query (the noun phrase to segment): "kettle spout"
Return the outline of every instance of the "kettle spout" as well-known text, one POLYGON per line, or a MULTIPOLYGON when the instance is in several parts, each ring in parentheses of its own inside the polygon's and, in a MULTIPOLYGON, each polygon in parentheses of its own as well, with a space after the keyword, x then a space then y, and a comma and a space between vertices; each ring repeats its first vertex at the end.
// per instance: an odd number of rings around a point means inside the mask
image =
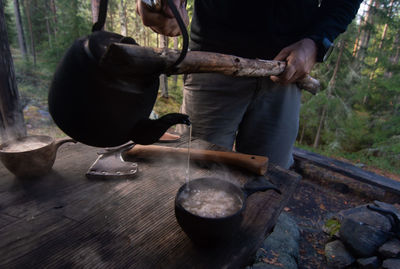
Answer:
POLYGON ((163 116, 157 120, 145 119, 141 120, 135 125, 133 130, 131 133, 131 140, 137 144, 147 145, 152 144, 158 141, 163 134, 172 126, 176 124, 181 124, 190 125, 191 123, 188 115, 177 113, 172 113, 163 116))

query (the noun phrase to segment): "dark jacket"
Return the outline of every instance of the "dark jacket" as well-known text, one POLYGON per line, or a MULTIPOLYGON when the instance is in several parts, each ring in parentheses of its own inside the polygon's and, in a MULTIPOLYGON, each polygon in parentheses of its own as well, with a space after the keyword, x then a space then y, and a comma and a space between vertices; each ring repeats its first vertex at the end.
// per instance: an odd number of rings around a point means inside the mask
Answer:
POLYGON ((332 42, 340 33, 344 32, 355 16, 362 0, 246 0, 196 0, 191 30, 191 49, 196 50, 212 51, 250 58, 273 59, 281 49, 305 37, 320 38, 327 38, 332 42))

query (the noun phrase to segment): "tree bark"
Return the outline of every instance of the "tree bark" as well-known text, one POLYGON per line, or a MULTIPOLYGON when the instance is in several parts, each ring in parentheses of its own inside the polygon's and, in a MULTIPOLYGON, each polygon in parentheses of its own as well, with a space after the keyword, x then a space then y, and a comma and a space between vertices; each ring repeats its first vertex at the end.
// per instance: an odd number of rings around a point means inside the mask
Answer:
MULTIPOLYGON (((163 73, 160 77, 160 82, 161 96, 164 98, 168 98, 168 77, 164 74, 163 73)), ((161 48, 163 49, 168 48, 168 37, 163 35, 159 35, 160 39, 161 48)))
MULTIPOLYGON (((118 73, 128 75, 147 75, 157 73, 178 74, 201 73, 217 73, 234 76, 255 77, 268 77, 272 75, 278 75, 282 73, 286 67, 286 62, 280 61, 273 61, 254 59, 248 59, 235 56, 217 53, 201 51, 189 51, 181 63, 172 70, 168 70, 168 67, 173 65, 180 55, 179 51, 167 49, 159 49, 119 43, 114 43, 108 49, 106 53, 102 58, 101 64, 106 68, 112 66, 118 66, 118 73)), ((320 90, 320 85, 319 81, 309 76, 307 76, 297 82, 297 84, 300 88, 308 91, 314 95, 320 90)))
POLYGON ((3 141, 12 138, 25 136, 26 132, 23 115, 19 100, 19 95, 14 70, 14 66, 9 45, 6 29, 3 6, 2 0, 0 0, 0 77, 0 135, 3 141))
POLYGON ((27 55, 27 51, 25 37, 23 29, 23 26, 21 17, 19 0, 15 0, 13 1, 14 7, 14 11, 16 24, 18 39, 18 41, 22 56, 25 58, 27 55))

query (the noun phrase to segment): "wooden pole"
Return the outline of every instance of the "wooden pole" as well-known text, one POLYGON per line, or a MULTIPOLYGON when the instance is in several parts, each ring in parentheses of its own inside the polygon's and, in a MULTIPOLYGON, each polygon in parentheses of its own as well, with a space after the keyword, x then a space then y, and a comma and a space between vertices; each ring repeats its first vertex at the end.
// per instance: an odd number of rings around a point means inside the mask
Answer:
MULTIPOLYGON (((102 59, 102 64, 105 68, 110 67, 111 71, 116 69, 120 73, 128 75, 145 75, 166 73, 170 75, 175 74, 202 73, 218 73, 232 76, 259 77, 268 77, 272 75, 278 75, 282 73, 286 67, 286 63, 281 61, 272 61, 253 59, 248 59, 230 55, 200 51, 189 51, 184 59, 178 66, 171 68, 180 55, 180 51, 168 49, 157 49, 126 44, 114 43, 108 49, 102 59)), ((320 87, 319 81, 309 76, 308 76, 297 83, 299 87, 316 95, 320 87)))
POLYGON ((7 34, 2 0, 0 0, 0 77, 0 135, 3 141, 9 139, 26 135, 26 131, 21 107, 19 103, 19 95, 14 70, 14 66, 9 45, 7 34))

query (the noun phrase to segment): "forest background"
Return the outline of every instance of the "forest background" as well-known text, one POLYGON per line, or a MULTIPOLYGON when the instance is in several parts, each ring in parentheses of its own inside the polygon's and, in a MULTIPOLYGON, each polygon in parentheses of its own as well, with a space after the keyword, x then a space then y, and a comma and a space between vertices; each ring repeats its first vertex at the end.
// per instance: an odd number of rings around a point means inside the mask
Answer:
MULTIPOLYGON (((346 32, 335 41, 335 49, 328 61, 315 67, 311 75, 321 81, 323 91, 314 96, 303 92, 299 134, 295 145, 328 156, 350 160, 360 167, 374 167, 400 175, 400 67, 399 63, 400 51, 400 2, 392 0, 365 0, 356 18, 346 32)), ((66 50, 77 37, 89 35, 99 0, 0 0, 4 7, 6 26, 14 64, 17 84, 26 127, 29 134, 45 134, 57 137, 64 135, 53 123, 47 109, 47 95, 52 76, 58 63, 66 50)), ((142 24, 136 12, 136 0, 110 0, 106 26, 106 30, 132 37, 142 46, 180 48, 182 38, 168 38, 156 34, 142 24)), ((178 112, 182 99, 182 76, 163 76, 161 80, 160 91, 154 111, 160 116, 170 112, 178 112)), ((188 8, 190 16, 193 11, 193 0, 188 0, 188 8)))

